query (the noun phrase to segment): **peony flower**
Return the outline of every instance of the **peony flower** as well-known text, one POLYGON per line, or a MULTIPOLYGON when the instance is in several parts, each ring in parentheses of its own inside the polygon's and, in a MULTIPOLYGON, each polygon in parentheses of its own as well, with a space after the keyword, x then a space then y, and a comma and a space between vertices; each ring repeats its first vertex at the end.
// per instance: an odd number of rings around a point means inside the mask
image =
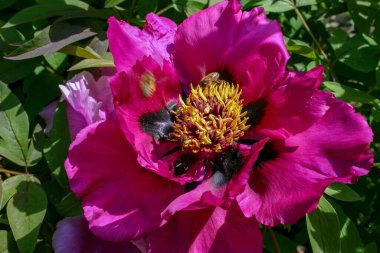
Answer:
POLYGON ((117 119, 106 119, 90 125, 79 133, 71 146, 65 165, 72 189, 82 201, 85 216, 93 233, 106 240, 128 240, 148 237, 148 249, 152 252, 220 252, 221 247, 228 252, 262 252, 262 239, 255 220, 270 226, 293 223, 315 208, 326 187, 333 182, 353 183, 361 176, 367 174, 373 162, 368 143, 372 141, 372 132, 364 118, 348 104, 335 98, 332 94, 318 89, 323 77, 323 67, 318 67, 306 73, 286 72, 286 64, 289 58, 278 23, 267 19, 261 7, 244 13, 238 0, 219 3, 190 17, 177 27, 172 21, 149 13, 143 30, 110 17, 108 35, 110 48, 118 72, 110 81, 117 119), (162 237, 175 239, 170 245, 162 244, 162 237))
POLYGON ((87 220, 82 216, 77 216, 75 217, 69 217, 62 220, 57 224, 57 228, 53 236, 52 242, 53 246, 54 252, 59 253, 81 253, 85 252, 90 253, 106 253, 110 252, 117 253, 136 253, 145 252, 140 250, 136 245, 130 242, 111 242, 100 239, 93 235, 89 229, 87 220))

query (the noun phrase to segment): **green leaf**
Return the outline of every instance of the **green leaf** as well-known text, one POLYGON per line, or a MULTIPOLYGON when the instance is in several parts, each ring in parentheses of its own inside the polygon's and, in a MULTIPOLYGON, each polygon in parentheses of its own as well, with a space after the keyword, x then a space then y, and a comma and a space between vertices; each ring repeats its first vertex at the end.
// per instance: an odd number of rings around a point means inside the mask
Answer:
POLYGON ((333 183, 325 190, 325 194, 329 195, 329 196, 342 201, 346 201, 350 202, 359 201, 363 199, 353 190, 348 186, 344 184, 340 183, 333 183))
POLYGON ((377 245, 376 242, 372 242, 368 244, 367 244, 365 248, 365 252, 368 253, 378 253, 377 249, 377 245))
POLYGON ((137 9, 138 13, 141 17, 145 17, 148 13, 152 12, 156 12, 157 10, 158 4, 158 0, 139 0, 137 3, 137 9))
POLYGON ((104 7, 105 8, 111 8, 118 5, 119 4, 124 2, 127 0, 105 0, 104 7))
POLYGON ((66 116, 66 108, 64 103, 61 103, 57 108, 55 113, 53 125, 52 129, 50 133, 50 137, 46 139, 43 151, 48 165, 52 173, 52 175, 59 183, 63 188, 68 189, 68 181, 65 170, 63 165, 68 153, 68 149, 71 141, 70 136, 68 124, 66 116))
POLYGON ((347 2, 347 6, 349 13, 350 11, 351 16, 354 21, 355 26, 360 32, 365 33, 369 33, 371 25, 373 20, 376 15, 379 8, 379 4, 372 0, 344 0, 347 2))
POLYGON ((341 251, 345 253, 363 253, 365 252, 363 244, 358 231, 355 225, 351 220, 350 218, 346 216, 341 207, 335 202, 331 200, 329 200, 330 203, 334 208, 338 216, 341 227, 340 239, 341 241, 341 251))
POLYGON ((308 232, 311 245, 314 252, 335 253, 341 252, 340 245, 340 226, 338 217, 336 212, 333 207, 328 201, 328 200, 322 197, 316 209, 312 212, 306 215, 306 219, 308 232))
POLYGON ((18 99, 4 83, 0 82, 0 155, 21 166, 28 166, 27 158, 28 152, 28 142, 29 124, 28 117, 18 99))
POLYGON ((36 245, 40 227, 45 215, 47 206, 47 198, 37 178, 28 175, 16 188, 17 191, 10 200, 7 206, 7 213, 10 226, 18 247, 21 253, 32 253, 36 245))
POLYGON ((39 62, 39 59, 30 59, 26 60, 18 61, 4 60, 0 60, 0 81, 7 83, 12 83, 22 79, 32 73, 36 66, 39 62))
POLYGON ((115 67, 113 61, 106 59, 85 59, 76 64, 67 70, 70 71, 79 70, 83 69, 94 68, 111 67, 115 67))
POLYGON ((49 54, 55 52, 68 45, 72 43, 95 35, 96 33, 92 31, 88 28, 77 26, 72 25, 64 23, 58 23, 47 27, 43 30, 35 37, 31 40, 25 43, 19 47, 10 54, 3 58, 14 60, 19 60, 31 58, 46 54, 49 54))
POLYGON ((24 181, 29 177, 26 175, 18 175, 9 178, 4 181, 1 186, 2 190, 2 193, 0 201, 0 210, 4 208, 7 203, 13 196, 16 192, 16 189, 19 184, 23 181, 24 181))
POLYGON ((88 46, 87 46, 84 48, 78 46, 72 45, 68 45, 61 49, 60 48, 60 52, 71 55, 83 58, 92 59, 100 59, 103 58, 91 48, 88 46))
POLYGON ((52 54, 47 56, 44 56, 45 59, 48 63, 55 71, 59 73, 63 73, 63 72, 66 68, 68 66, 67 59, 68 58, 66 54, 60 52, 56 52, 52 54))
POLYGON ((289 40, 286 42, 286 46, 289 52, 301 55, 307 58, 314 60, 317 58, 313 49, 306 43, 302 41, 296 40, 289 40))
POLYGON ((343 100, 350 102, 359 102, 368 104, 372 104, 377 99, 366 92, 362 91, 334 82, 331 82, 327 81, 322 84, 329 90, 334 93, 335 96, 343 100))
POLYGON ((179 12, 185 13, 188 16, 190 16, 195 13, 203 9, 207 6, 208 2, 207 0, 173 0, 174 8, 179 12))
POLYGON ((14 240, 11 232, 3 230, 0 230, 0 252, 3 253, 9 253, 18 252, 17 250, 17 246, 14 240))
POLYGON ((0 10, 4 9, 14 4, 17 0, 8 0, 4 1, 0 1, 0 10))
POLYGON ((65 217, 72 217, 84 214, 82 209, 80 200, 76 198, 74 194, 71 192, 63 198, 56 206, 57 212, 61 215, 65 217))
POLYGON ((339 60, 354 69, 361 72, 367 72, 375 70, 378 64, 378 62, 380 55, 380 51, 378 47, 371 46, 367 44, 366 44, 354 49, 343 55, 339 60))
POLYGON ((15 14, 2 28, 6 28, 21 24, 26 23, 57 16, 69 15, 75 12, 86 13, 90 12, 94 16, 98 16, 97 10, 93 8, 86 3, 76 0, 60 0, 62 1, 55 0, 54 2, 50 1, 43 1, 43 4, 36 5, 25 8, 15 14))
POLYGON ((43 144, 45 139, 45 135, 43 132, 43 130, 39 124, 37 124, 33 132, 32 138, 30 142, 28 153, 28 162, 29 166, 33 166, 37 164, 41 159, 42 158, 42 154, 43 144))

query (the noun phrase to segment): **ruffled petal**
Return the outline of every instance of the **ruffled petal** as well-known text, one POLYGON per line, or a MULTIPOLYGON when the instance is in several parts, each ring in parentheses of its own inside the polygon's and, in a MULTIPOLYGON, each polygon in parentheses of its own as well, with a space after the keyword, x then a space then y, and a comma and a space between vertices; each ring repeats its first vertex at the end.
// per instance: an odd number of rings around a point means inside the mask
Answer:
POLYGON ((142 30, 129 24, 112 17, 108 20, 109 26, 107 34, 110 50, 113 56, 116 67, 118 71, 125 71, 132 67, 137 61, 142 59, 145 56, 150 56, 159 63, 162 64, 164 60, 170 61, 174 38, 177 27, 175 23, 169 19, 150 13, 146 17, 146 23, 144 29, 142 30))
POLYGON ((117 253, 139 253, 141 252, 135 245, 130 242, 112 242, 103 240, 93 235, 88 227, 88 223, 86 219, 82 216, 78 216, 64 219, 57 224, 57 228, 53 236, 52 242, 53 246, 54 252, 59 253, 106 253, 110 252, 117 253))
POLYGON ((138 154, 138 160, 140 165, 163 176, 182 183, 189 181, 203 169, 199 166, 191 170, 192 176, 173 177, 173 163, 177 160, 182 153, 178 144, 165 140, 169 137, 167 135, 172 129, 172 117, 170 111, 179 105, 178 98, 181 92, 176 73, 172 65, 168 62, 164 62, 162 67, 151 58, 147 57, 137 63, 133 68, 133 73, 129 73, 121 72, 110 80, 115 98, 116 110, 119 116, 122 128, 128 140, 133 146, 138 154))
POLYGON ((76 135, 80 130, 93 123, 111 116, 114 110, 111 89, 107 77, 101 77, 97 82, 94 78, 91 73, 85 71, 76 75, 64 85, 60 85, 60 88, 64 97, 67 102, 67 113, 72 139, 74 139, 76 135))
POLYGON ((161 224, 161 213, 172 200, 182 193, 183 189, 180 185, 141 168, 137 162, 135 152, 124 136, 117 122, 111 121, 103 121, 91 125, 80 132, 70 148, 68 157, 65 163, 66 170, 72 191, 81 199, 85 216, 93 233, 103 239, 113 241, 141 238, 161 224))
POLYGON ((289 73, 287 78, 283 82, 283 83, 274 89, 264 98, 258 101, 252 103, 247 106, 252 108, 250 112, 251 118, 249 123, 253 126, 252 130, 257 134, 263 136, 267 136, 278 139, 278 135, 289 137, 303 131, 308 128, 322 117, 324 116, 334 98, 332 94, 328 92, 322 91, 316 89, 320 84, 323 78, 323 68, 318 67, 306 73, 289 73), (262 108, 255 109, 255 105, 260 103, 262 108), (286 133, 284 134, 284 129, 286 133))
POLYGON ((223 174, 219 172, 215 172, 212 177, 204 181, 194 189, 176 198, 164 211, 162 216, 165 220, 169 220, 176 212, 184 210, 190 210, 199 209, 211 206, 222 206, 226 208, 229 208, 231 204, 235 199, 235 197, 243 191, 249 179, 253 166, 257 159, 261 151, 268 140, 268 137, 249 147, 241 144, 239 148, 243 156, 245 161, 238 173, 230 179, 225 179, 223 174))
POLYGON ((219 207, 215 207, 193 211, 183 211, 178 213, 164 226, 148 237, 148 252, 155 253, 174 253, 181 252, 195 253, 202 252, 217 253, 221 252, 242 253, 246 252, 257 253, 263 251, 263 239, 255 219, 253 218, 245 218, 239 209, 235 207, 227 211, 219 207), (162 243, 169 239, 169 243, 162 243))
POLYGON ((255 215, 260 222, 266 225, 273 226, 280 223, 285 224, 295 223, 306 213, 315 209, 326 187, 333 182, 354 183, 359 176, 367 174, 373 163, 373 156, 368 145, 372 140, 372 132, 365 119, 360 115, 355 113, 354 109, 348 104, 338 100, 334 100, 326 114, 308 129, 286 140, 281 146, 279 142, 274 142, 272 152, 273 157, 267 161, 263 161, 256 167, 244 192, 237 197, 240 207, 247 217, 255 215))
POLYGON ((187 85, 191 83, 196 84, 206 75, 215 71, 221 73, 221 78, 241 85, 244 91, 254 89, 255 93, 264 86, 270 86, 274 78, 284 72, 289 55, 286 48, 280 28, 276 21, 268 21, 262 8, 256 8, 248 12, 242 12, 240 3, 236 0, 222 2, 195 14, 188 18, 179 26, 175 39, 173 57, 174 62, 181 76, 181 81, 187 85), (248 70, 260 82, 250 83, 247 74, 248 70))

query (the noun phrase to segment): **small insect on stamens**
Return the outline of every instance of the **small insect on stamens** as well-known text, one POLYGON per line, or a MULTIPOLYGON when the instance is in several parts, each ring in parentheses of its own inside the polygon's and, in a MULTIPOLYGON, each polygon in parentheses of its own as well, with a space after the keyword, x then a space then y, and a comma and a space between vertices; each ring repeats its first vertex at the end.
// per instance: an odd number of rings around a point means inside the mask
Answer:
POLYGON ((141 77, 140 82, 140 87, 145 98, 151 98, 156 90, 156 81, 153 74, 149 71, 148 71, 141 77))
POLYGON ((220 83, 220 78, 219 80, 220 74, 217 72, 212 72, 210 73, 201 79, 200 84, 201 86, 205 87, 214 83, 214 84, 217 83, 217 84, 220 83))

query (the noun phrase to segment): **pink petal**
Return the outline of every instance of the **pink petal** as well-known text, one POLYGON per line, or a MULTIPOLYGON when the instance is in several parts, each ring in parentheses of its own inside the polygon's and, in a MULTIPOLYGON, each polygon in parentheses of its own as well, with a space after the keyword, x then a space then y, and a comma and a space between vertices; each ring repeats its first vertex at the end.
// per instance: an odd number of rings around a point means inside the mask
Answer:
POLYGON ((136 239, 144 236, 149 232, 158 227, 161 222, 161 213, 172 200, 182 193, 182 186, 163 178, 140 167, 136 160, 135 152, 124 136, 117 122, 109 120, 93 124, 81 131, 69 149, 69 154, 65 164, 72 191, 81 199, 85 217, 89 222, 92 232, 103 239, 112 241, 136 239))
POLYGON ((77 133, 82 129, 95 122, 112 116, 114 109, 113 100, 109 83, 107 77, 100 77, 98 81, 95 80, 91 73, 85 71, 76 75, 70 80, 65 83, 65 85, 60 85, 61 91, 67 102, 67 113, 71 136, 73 140, 77 133))
MULTIPOLYGON (((160 136, 153 136, 144 130, 142 124, 144 123, 151 129, 151 125, 145 119, 146 115, 163 111, 166 117, 170 118, 170 107, 179 103, 178 98, 181 93, 181 91, 175 71, 170 63, 165 61, 162 67, 150 57, 138 62, 133 68, 133 73, 129 73, 121 72, 110 80, 115 98, 116 108, 121 124, 121 126, 128 140, 133 146, 137 152, 140 165, 163 176, 182 183, 189 181, 193 177, 174 177, 172 168, 173 163, 178 159, 181 152, 177 152, 167 155, 172 150, 179 146, 178 144, 168 141, 160 141, 160 136), (146 73, 151 73, 154 79, 154 84, 155 90, 150 94, 146 94, 141 86, 141 80, 146 73)), ((203 170, 199 166, 192 171, 194 176, 203 170)))
POLYGON ((220 184, 221 178, 222 175, 217 172, 210 178, 204 181, 194 189, 181 195, 172 202, 163 212, 162 216, 165 220, 169 220, 176 212, 183 210, 190 210, 204 208, 210 206, 223 206, 228 209, 235 197, 243 191, 248 181, 251 174, 252 168, 260 152, 264 147, 268 139, 264 139, 250 147, 245 147, 241 144, 239 148, 242 153, 245 161, 242 167, 236 175, 226 183, 220 184))
POLYGON ((257 120, 258 123, 251 124, 255 133, 264 136, 269 136, 276 139, 275 132, 286 130, 287 134, 293 135, 303 131, 308 128, 318 120, 325 114, 334 98, 332 94, 327 92, 316 90, 323 78, 322 71, 324 70, 320 68, 316 68, 306 73, 290 73, 288 78, 281 85, 274 89, 262 100, 265 104, 261 117, 259 113, 252 112, 253 121, 257 120))
POLYGON ((141 251, 129 241, 114 242, 106 241, 99 238, 92 234, 88 227, 88 222, 83 216, 79 216, 62 219, 57 225, 57 229, 54 234, 52 240, 54 252, 59 253, 106 253, 110 252, 117 253, 140 253, 141 251))
POLYGON ((148 238, 148 252, 155 253, 175 253, 180 252, 197 253, 201 252, 218 253, 222 252, 239 253, 254 253, 263 251, 263 239, 255 219, 253 218, 245 218, 238 208, 233 208, 228 211, 218 207, 193 211, 183 211, 176 214, 165 226, 153 233, 148 238), (162 243, 168 240, 170 243, 162 243))
POLYGON ((351 183, 356 181, 359 176, 367 174, 373 163, 373 158, 368 143, 372 141, 372 132, 364 118, 360 115, 355 113, 353 108, 349 104, 336 100, 330 104, 330 108, 325 115, 308 129, 286 140, 282 147, 277 147, 276 151, 278 153, 275 159, 262 162, 254 171, 244 192, 237 197, 240 206, 245 215, 249 217, 255 215, 260 222, 266 225, 273 226, 280 223, 285 224, 295 223, 306 213, 315 209, 326 187, 333 182, 351 183))
POLYGON ((222 2, 195 14, 184 21, 179 27, 175 38, 173 58, 175 64, 181 75, 181 81, 186 84, 197 84, 203 76, 215 71, 220 72, 223 78, 240 84, 244 91, 254 89, 256 93, 264 85, 268 88, 276 75, 283 74, 289 56, 285 46, 280 28, 276 21, 268 21, 262 8, 256 8, 248 12, 242 12, 240 3, 236 0, 222 2), (247 76, 248 70, 260 82, 250 83, 247 76))
POLYGON ((130 25, 113 17, 108 19, 109 26, 107 34, 110 50, 113 56, 116 67, 118 71, 125 71, 132 67, 137 61, 142 59, 145 56, 150 56, 159 63, 162 64, 164 60, 169 61, 175 32, 176 32, 176 24, 172 21, 166 18, 151 13, 147 15, 145 27, 142 31, 138 28, 130 25))

